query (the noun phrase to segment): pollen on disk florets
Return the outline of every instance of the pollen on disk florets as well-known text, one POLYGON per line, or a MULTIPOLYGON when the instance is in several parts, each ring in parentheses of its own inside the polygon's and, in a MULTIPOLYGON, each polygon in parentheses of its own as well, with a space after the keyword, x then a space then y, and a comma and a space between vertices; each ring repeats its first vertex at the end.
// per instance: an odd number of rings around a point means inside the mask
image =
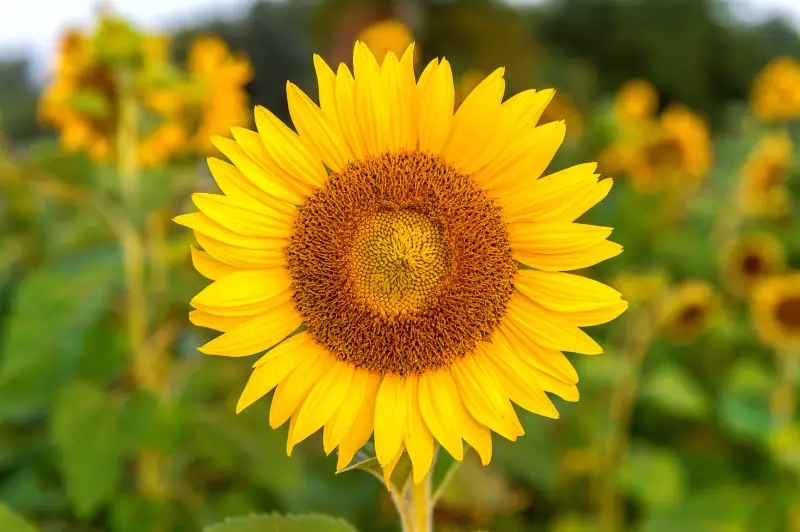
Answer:
POLYGON ((404 375, 444 367, 472 352, 502 318, 513 290, 516 269, 500 209, 471 179, 430 153, 400 152, 353 162, 340 172, 331 174, 326 184, 301 206, 287 253, 294 300, 311 334, 337 357, 374 372, 404 375))

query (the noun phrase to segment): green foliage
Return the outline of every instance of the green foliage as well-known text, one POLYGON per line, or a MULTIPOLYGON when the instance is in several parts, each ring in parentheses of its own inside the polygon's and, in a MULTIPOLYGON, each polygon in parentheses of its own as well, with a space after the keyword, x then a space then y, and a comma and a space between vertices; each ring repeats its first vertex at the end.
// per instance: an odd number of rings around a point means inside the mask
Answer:
POLYGON ((56 398, 51 421, 52 439, 59 456, 65 483, 65 489, 79 517, 91 517, 103 503, 109 501, 114 494, 122 473, 121 454, 122 443, 119 427, 119 408, 108 394, 99 388, 77 381, 66 386, 56 398))
POLYGON ((353 532, 357 530, 342 520, 320 515, 290 515, 286 516, 275 514, 269 515, 259 515, 230 519, 223 523, 204 528, 204 532, 307 532, 311 530, 321 532, 353 532))
POLYGON ((34 532, 38 529, 16 514, 4 504, 0 504, 0 530, 7 532, 34 532))

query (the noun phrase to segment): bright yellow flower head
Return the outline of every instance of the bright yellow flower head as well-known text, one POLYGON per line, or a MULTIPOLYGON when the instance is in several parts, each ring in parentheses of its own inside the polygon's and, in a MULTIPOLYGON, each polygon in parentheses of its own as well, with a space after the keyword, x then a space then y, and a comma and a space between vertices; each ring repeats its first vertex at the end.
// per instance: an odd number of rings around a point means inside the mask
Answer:
POLYGON ((635 125, 644 121, 649 120, 654 116, 658 107, 658 95, 654 87, 648 81, 636 79, 626 82, 617 92, 614 103, 614 114, 617 120, 623 127, 635 125))
POLYGON ((635 186, 642 190, 651 190, 671 186, 681 186, 697 182, 707 176, 712 161, 712 149, 708 127, 703 119, 684 106, 672 105, 663 113, 658 124, 642 134, 640 139, 629 139, 632 144, 628 157, 628 171, 635 186))
POLYGON ((785 265, 785 253, 782 245, 775 237, 768 233, 752 233, 734 238, 724 246, 721 255, 722 277, 728 287, 734 294, 741 295, 748 293, 762 278, 774 275, 781 272, 785 265))
POLYGON ((201 151, 205 153, 211 152, 213 148, 209 140, 212 136, 226 133, 232 126, 243 126, 249 123, 248 110, 249 100, 245 87, 252 78, 252 69, 248 60, 231 53, 226 43, 216 36, 202 36, 195 39, 191 45, 188 58, 188 66, 190 74, 195 82, 203 85, 202 96, 203 104, 196 137, 196 141, 201 151))
POLYGON ((785 188, 793 155, 793 145, 789 136, 785 133, 773 133, 766 136, 754 149, 741 169, 739 187, 739 199, 742 212, 752 217, 780 217, 786 214, 788 194, 785 188))
POLYGON ((756 330, 763 341, 777 349, 800 349, 800 272, 795 271, 783 275, 770 277, 757 284, 754 289, 751 304, 752 316, 756 330))
POLYGON ((382 62, 388 52, 392 52, 399 57, 408 47, 412 43, 414 39, 408 27, 400 21, 392 19, 386 19, 371 24, 359 32, 357 39, 365 43, 379 62, 382 62))
POLYGON ((754 114, 762 120, 770 122, 800 119, 800 62, 793 58, 783 57, 772 61, 759 73, 753 84, 751 96, 751 103, 754 114))
POLYGON ((608 194, 612 180, 598 180, 594 164, 583 164, 543 177, 566 132, 563 122, 535 126, 552 94, 528 90, 502 101, 505 89, 502 68, 493 72, 474 89, 454 114, 454 81, 447 60, 433 60, 416 80, 411 44, 399 60, 392 51, 379 63, 363 42, 355 43, 354 74, 342 63, 335 72, 317 55, 314 60, 319 86, 319 106, 290 82, 287 87, 289 109, 296 133, 263 107, 255 109, 257 132, 233 127, 234 140, 216 137, 213 143, 231 162, 209 159, 210 169, 223 194, 194 194, 199 211, 175 219, 192 230, 204 251, 192 250, 196 269, 214 282, 193 299, 192 323, 225 333, 200 348, 206 354, 239 357, 262 353, 237 404, 239 412, 274 389, 269 422, 275 428, 289 421, 288 450, 322 427, 325 452, 339 448, 338 469, 345 467, 374 433, 375 452, 387 478, 405 451, 411 459, 414 482, 420 482, 430 470, 436 441, 459 461, 464 457, 463 440, 476 449, 485 465, 492 456, 491 431, 513 440, 524 433, 511 402, 546 417, 559 417, 547 392, 575 402, 578 376, 563 351, 598 355, 603 349, 579 328, 611 321, 627 308, 619 292, 598 282, 569 273, 618 255, 622 247, 607 240, 612 229, 575 223, 576 219, 608 194))
POLYGON ((674 287, 666 297, 662 307, 661 319, 662 327, 666 334, 675 341, 684 342, 691 341, 706 329, 713 321, 719 312, 721 303, 719 297, 710 285, 704 281, 691 280, 674 287))

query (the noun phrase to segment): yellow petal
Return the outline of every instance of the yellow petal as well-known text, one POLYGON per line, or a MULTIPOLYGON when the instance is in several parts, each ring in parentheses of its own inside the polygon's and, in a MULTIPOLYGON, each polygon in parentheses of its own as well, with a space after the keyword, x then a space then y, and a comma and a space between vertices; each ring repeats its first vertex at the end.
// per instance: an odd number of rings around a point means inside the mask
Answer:
POLYGON ((401 133, 400 146, 410 150, 416 149, 418 139, 419 107, 414 68, 414 60, 415 44, 412 42, 401 57, 398 69, 398 82, 400 97, 400 127, 401 133))
POLYGON ((429 80, 421 78, 418 86, 419 94, 419 149, 436 154, 440 152, 450 133, 453 120, 454 90, 452 74, 448 60, 443 59, 436 69, 432 73, 429 80))
MULTIPOLYGON (((233 272, 221 279, 211 284, 199 293, 191 300, 191 304, 218 309, 223 312, 225 308, 246 307, 251 305, 265 302, 282 293, 288 293, 291 279, 287 271, 279 269, 271 269, 269 270, 241 270, 233 272)), ((230 314, 236 316, 235 312, 230 314)))
POLYGON ((534 341, 532 337, 517 327, 509 320, 505 320, 495 331, 492 340, 498 347, 512 353, 517 353, 530 365, 536 369, 552 376, 558 380, 567 384, 574 384, 578 382, 578 375, 576 370, 561 351, 543 347, 534 341))
POLYGON ((605 227, 574 223, 551 223, 517 222, 508 224, 509 239, 512 250, 538 254, 558 254, 582 252, 592 248, 608 238, 612 231, 610 227, 605 227))
POLYGON ((387 464, 383 466, 383 476, 384 480, 387 490, 391 491, 392 487, 391 481, 391 477, 396 466, 402 456, 403 452, 402 446, 399 451, 389 460, 387 464))
POLYGON ((198 326, 208 328, 222 332, 225 332, 243 323, 251 318, 251 316, 221 316, 212 314, 199 310, 194 310, 189 313, 190 322, 198 326))
POLYGON ((385 466, 396 455, 397 451, 401 447, 406 423, 406 394, 403 378, 396 375, 387 374, 384 377, 377 395, 375 410, 374 437, 376 456, 380 464, 385 466))
POLYGON ((401 145, 405 145, 406 128, 408 120, 408 113, 409 109, 405 106, 401 106, 401 88, 399 74, 399 61, 393 52, 389 51, 386 55, 380 69, 380 75, 382 87, 384 113, 386 117, 384 151, 396 151, 401 145))
POLYGON ((514 284, 517 290, 524 295, 544 307, 556 312, 579 312, 600 309, 616 304, 620 301, 621 295, 617 290, 597 281, 577 275, 559 272, 549 272, 534 270, 519 270, 514 284))
POLYGON ((542 220, 549 220, 567 222, 573 222, 605 198, 609 193, 613 185, 613 179, 607 178, 592 185, 587 192, 574 198, 572 202, 567 202, 562 209, 551 209, 550 213, 547 218, 542 218, 542 220))
POLYGON ((500 393, 491 373, 484 373, 474 360, 475 356, 467 356, 452 365, 452 375, 457 386, 463 402, 468 412, 480 423, 487 426, 507 439, 514 441, 521 432, 521 426, 511 404, 505 395, 500 393))
POLYGON ((365 394, 373 387, 377 390, 379 383, 379 377, 363 369, 355 369, 349 389, 339 408, 325 425, 323 436, 323 445, 325 453, 329 454, 339 445, 354 422, 362 405, 365 394))
POLYGON ((505 82, 503 78, 504 68, 499 68, 482 81, 465 99, 454 115, 451 130, 442 152, 443 157, 454 166, 457 170, 466 172, 488 147, 498 125, 498 117, 505 86, 505 82))
MULTIPOLYGON (((231 131, 238 145, 242 148, 246 155, 262 169, 271 180, 279 181, 292 190, 305 196, 311 195, 313 189, 312 183, 288 172, 280 166, 270 153, 264 143, 262 135, 258 132, 240 127, 232 127, 231 131)), ((260 122, 258 107, 256 111, 257 127, 260 122)), ((262 122, 261 127, 265 127, 262 122)))
POLYGON ((192 197, 193 202, 205 215, 218 224, 226 227, 232 231, 242 235, 265 238, 279 238, 288 239, 291 235, 291 230, 294 217, 277 210, 271 210, 263 206, 257 209, 250 209, 233 199, 221 195, 201 193, 194 193, 192 197))
POLYGON ((433 74, 435 73, 439 66, 439 58, 434 58, 428 63, 423 71, 420 76, 417 82, 417 89, 420 94, 427 90, 427 87, 433 78, 433 74))
POLYGON ((495 376, 512 401, 528 411, 547 417, 557 419, 559 415, 553 404, 535 380, 524 378, 531 376, 527 373, 519 374, 514 370, 526 367, 522 364, 511 365, 506 356, 500 356, 499 349, 491 344, 485 342, 480 344, 478 349, 479 363, 495 376))
POLYGON ((510 142, 506 149, 501 152, 490 165, 473 174, 476 181, 483 187, 502 197, 507 194, 518 191, 528 186, 541 176, 549 165, 563 141, 566 129, 563 122, 552 122, 534 128, 524 132, 510 142))
POLYGON ((305 147, 296 133, 290 129, 279 119, 266 108, 258 106, 255 111, 255 118, 258 131, 265 147, 275 164, 284 172, 298 181, 320 187, 327 180, 327 173, 319 158, 315 158, 305 147))
POLYGON ((364 137, 361 131, 357 117, 356 108, 355 81, 346 65, 340 63, 335 82, 335 99, 339 122, 345 139, 355 159, 360 160, 366 156, 367 150, 364 137))
POLYGON ((245 248, 225 243, 196 231, 195 236, 197 241, 211 257, 226 264, 242 269, 257 269, 284 268, 286 261, 283 249, 260 249, 260 250, 245 248))
POLYGON ((228 227, 222 225, 214 221, 205 214, 201 212, 178 215, 172 220, 176 223, 192 229, 197 233, 201 233, 221 242, 235 246, 252 250, 271 250, 277 254, 288 244, 288 238, 263 238, 248 236, 235 232, 228 227))
POLYGON ((354 372, 354 367, 349 363, 338 361, 313 387, 308 395, 304 400, 296 415, 296 423, 291 434, 292 441, 297 444, 321 428, 328 422, 340 406, 345 397, 349 392, 349 388, 354 372))
POLYGON ((546 348, 562 351, 567 351, 585 354, 602 354, 602 348, 590 337, 580 329, 558 314, 544 308, 519 293, 515 293, 510 299, 507 309, 507 319, 512 323, 523 333, 531 337, 533 341, 546 348))
POLYGON ((299 134, 302 141, 312 155, 317 158, 334 171, 339 173, 352 157, 340 129, 332 127, 328 122, 321 109, 314 104, 308 96, 295 85, 287 82, 287 94, 289 111, 293 123, 299 134))
POLYGON ((305 332, 301 332, 276 346, 260 359, 255 366, 236 406, 236 412, 239 413, 272 390, 303 362, 309 357, 316 357, 316 348, 310 335, 305 332))
POLYGON ((287 297, 285 301, 276 305, 268 311, 232 329, 197 349, 205 354, 236 357, 247 356, 269 349, 284 339, 298 328, 302 322, 301 316, 294 308, 294 302, 287 297))
POLYGON ((390 126, 380 68, 375 58, 365 43, 359 41, 355 43, 353 59, 353 69, 355 80, 355 104, 358 110, 356 114, 358 125, 368 153, 372 155, 380 155, 389 149, 389 130, 390 126))
POLYGON ((235 271, 236 268, 215 259, 205 252, 191 246, 191 254, 193 265, 198 272, 205 277, 212 280, 217 280, 235 271))
POLYGON ((569 321, 580 327, 599 325, 611 321, 621 315, 628 307, 627 301, 618 301, 613 304, 603 308, 581 311, 574 311, 562 312, 561 315, 569 321))
POLYGON ((570 251, 558 253, 543 253, 520 249, 514 250, 514 258, 526 265, 546 271, 565 271, 583 269, 594 265, 620 254, 623 249, 621 245, 605 240, 595 245, 580 251, 570 251))
MULTIPOLYGON (((503 206, 504 219, 509 223, 516 222, 554 222, 563 220, 565 211, 572 211, 571 206, 577 199, 587 195, 598 180, 594 174, 596 163, 588 163, 575 166, 536 180, 517 193, 503 196, 500 200, 503 206)), ((574 220, 565 220, 569 222, 574 220)))
POLYGON ((366 444, 373 432, 375 413, 375 401, 380 383, 379 376, 372 375, 365 392, 363 400, 355 420, 342 440, 339 446, 339 453, 337 463, 337 470, 340 470, 349 465, 356 453, 362 446, 366 444))
POLYGON ((466 410, 462 410, 461 420, 462 434, 464 439, 479 455, 483 465, 487 465, 491 462, 492 452, 491 432, 487 427, 477 422, 466 410))
POLYGON ((332 127, 338 126, 338 116, 335 91, 336 75, 322 58, 315 53, 313 57, 314 66, 318 82, 319 106, 328 123, 332 127))
POLYGON ((449 372, 441 370, 437 371, 429 371, 420 376, 418 385, 419 399, 419 405, 422 417, 432 434, 447 451, 457 460, 463 460, 463 447, 458 415, 461 406, 457 388, 449 372))
POLYGON ((303 204, 304 196, 276 176, 270 174, 261 166, 251 159, 235 141, 221 137, 212 137, 212 142, 237 168, 248 181, 269 196, 294 205, 303 204))
POLYGON ((433 437, 422 417, 419 406, 418 375, 412 375, 406 378, 405 394, 406 398, 406 419, 407 423, 404 440, 406 449, 412 463, 414 484, 418 484, 424 479, 431 467, 434 453, 434 446, 433 437))
POLYGON ((209 168, 215 181, 224 194, 244 207, 257 209, 263 206, 286 213, 296 212, 296 208, 293 203, 280 200, 268 194, 254 184, 238 169, 233 165, 216 158, 211 157, 207 159, 209 168))
MULTIPOLYGON (((314 385, 327 373, 332 370, 338 360, 318 345, 313 349, 309 349, 304 361, 284 380, 278 384, 273 397, 269 417, 270 426, 274 429, 279 427, 287 421, 296 413, 314 385)), ((291 432, 289 436, 293 446, 294 441, 291 432)))

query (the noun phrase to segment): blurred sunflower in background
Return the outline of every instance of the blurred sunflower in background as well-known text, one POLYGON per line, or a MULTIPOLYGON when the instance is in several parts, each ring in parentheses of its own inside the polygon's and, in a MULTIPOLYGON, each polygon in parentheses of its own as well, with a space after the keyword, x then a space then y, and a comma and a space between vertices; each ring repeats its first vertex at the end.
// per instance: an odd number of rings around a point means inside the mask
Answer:
POLYGON ((763 121, 770 122, 785 121, 800 118, 800 61, 790 57, 781 57, 773 60, 760 72, 753 83, 751 97, 751 105, 754 115, 763 121))
POLYGON ((65 150, 72 152, 85 151, 94 161, 108 161, 112 154, 116 123, 115 113, 118 100, 117 84, 112 72, 98 63, 94 54, 93 43, 89 37, 77 31, 69 31, 61 39, 55 72, 53 77, 46 87, 39 102, 38 115, 41 122, 52 125, 60 134, 60 141, 65 150))
POLYGON ((392 52, 399 57, 408 47, 414 40, 413 36, 409 28, 405 24, 398 20, 392 19, 384 19, 373 23, 359 31, 356 39, 362 42, 364 42, 379 62, 383 61, 388 52, 392 52))
POLYGON ((714 320, 719 312, 721 303, 719 297, 709 283, 699 280, 689 280, 671 288, 665 296, 661 310, 661 328, 672 340, 680 342, 689 342, 705 331, 714 320))
POLYGON ((658 94, 655 88, 647 80, 635 79, 627 82, 619 88, 615 96, 613 106, 613 115, 618 125, 622 128, 635 127, 653 118, 658 110, 658 94))
POLYGON ((791 208, 789 197, 786 185, 793 156, 793 148, 792 141, 785 132, 776 132, 766 135, 748 157, 740 172, 739 187, 738 195, 741 212, 747 216, 771 218, 781 218, 786 216, 791 208))
POLYGON ((647 130, 642 132, 639 140, 635 141, 627 170, 634 186, 640 190, 647 191, 671 187, 681 188, 687 185, 696 183, 707 176, 712 161, 712 152, 709 131, 705 122, 701 117, 682 105, 672 105, 664 111, 659 120, 647 130))
POLYGON ((785 266, 785 254, 782 244, 775 237, 768 233, 751 233, 731 239, 724 247, 721 254, 721 266, 722 278, 729 290, 734 294, 741 295, 749 293, 755 284, 764 278, 781 272, 785 266))
POLYGON ((322 427, 325 452, 339 448, 338 470, 346 466, 373 434, 377 457, 387 479, 405 451, 412 462, 414 482, 421 482, 431 467, 436 442, 461 461, 464 439, 487 464, 492 456, 491 430, 513 441, 524 433, 511 402, 551 419, 559 416, 546 391, 576 402, 578 375, 562 351, 599 355, 602 348, 579 328, 611 321, 628 307, 618 291, 588 278, 566 273, 599 263, 622 252, 620 246, 607 240, 611 228, 577 224, 575 220, 607 195, 613 182, 598 179, 594 164, 581 164, 541 178, 565 136, 563 121, 536 126, 553 92, 526 90, 504 101, 504 69, 497 69, 476 86, 454 114, 454 81, 448 61, 433 59, 416 80, 413 67, 414 44, 399 58, 390 51, 380 63, 363 42, 356 42, 353 56, 354 74, 342 63, 334 73, 320 57, 314 56, 320 102, 318 106, 291 82, 287 87, 289 109, 297 134, 264 108, 255 109, 257 132, 233 127, 234 140, 216 137, 213 142, 232 164, 211 158, 210 169, 223 194, 194 194, 200 212, 179 216, 175 221, 192 229, 203 250, 192 251, 196 269, 214 282, 193 299, 192 323, 225 333, 200 348, 206 354, 239 357, 262 352, 236 407, 239 412, 275 388, 269 416, 272 428, 290 421, 287 451, 322 427))
POLYGON ((764 279, 755 286, 751 301, 752 317, 756 331, 764 342, 778 349, 789 348, 800 348, 800 272, 794 271, 782 275, 774 276, 764 279))
POLYGON ((649 272, 641 273, 624 271, 620 274, 609 284, 621 293, 623 293, 631 305, 642 304, 649 304, 658 301, 665 293, 667 289, 667 281, 665 272, 649 272))

